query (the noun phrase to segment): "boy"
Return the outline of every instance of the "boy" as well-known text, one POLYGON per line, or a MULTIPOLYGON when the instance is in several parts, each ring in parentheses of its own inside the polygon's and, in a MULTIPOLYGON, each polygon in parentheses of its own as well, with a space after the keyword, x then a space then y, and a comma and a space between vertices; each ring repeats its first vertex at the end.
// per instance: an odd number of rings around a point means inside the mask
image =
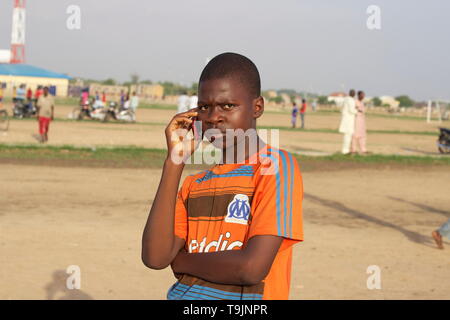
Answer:
POLYGON ((37 117, 39 124, 40 142, 43 143, 48 141, 48 135, 49 125, 50 121, 54 119, 54 102, 53 98, 49 93, 48 87, 44 87, 43 93, 39 98, 37 102, 37 117))
MULTIPOLYGON (((255 152, 250 151, 250 146, 245 146, 243 154, 236 153, 236 147, 247 141, 238 137, 230 141, 226 138, 222 146, 222 164, 215 165, 212 169, 187 177, 177 195, 177 189, 185 163, 177 164, 168 156, 165 162, 160 183, 145 228, 142 241, 142 259, 145 265, 153 269, 162 269, 170 265, 178 280, 169 290, 167 299, 287 299, 289 294, 293 244, 303 240, 302 219, 302 206, 303 192, 302 179, 296 159, 288 152, 266 145, 259 137, 255 152), (267 162, 260 159, 270 159, 271 172, 264 171, 267 162), (235 163, 238 157, 244 158, 246 163, 235 163)), ((202 132, 214 145, 220 137, 228 134, 227 129, 256 130, 256 119, 263 115, 264 101, 260 94, 260 77, 256 66, 246 57, 233 53, 224 53, 213 58, 207 65, 200 76, 198 108, 174 116, 165 130, 169 155, 183 143, 171 138, 175 130, 191 125, 195 116, 202 125, 202 132), (219 135, 208 137, 207 132, 211 129, 219 130, 219 135)))
POLYGON ((306 110, 306 100, 304 99, 302 99, 302 102, 300 111, 301 125, 301 129, 304 129, 305 114, 306 110))
POLYGON ((297 119, 297 115, 299 110, 295 102, 293 102, 293 106, 292 110, 291 119, 292 128, 295 128, 296 126, 297 119))

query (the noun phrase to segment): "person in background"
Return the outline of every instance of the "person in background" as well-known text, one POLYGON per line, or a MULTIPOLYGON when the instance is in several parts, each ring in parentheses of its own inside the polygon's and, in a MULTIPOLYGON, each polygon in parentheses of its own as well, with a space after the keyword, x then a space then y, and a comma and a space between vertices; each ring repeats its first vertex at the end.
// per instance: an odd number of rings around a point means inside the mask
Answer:
POLYGON ((35 92, 34 99, 34 103, 36 104, 39 98, 43 93, 43 89, 41 85, 38 85, 38 86, 35 92))
POLYGON ((292 116, 291 118, 292 128, 296 128, 297 117, 299 110, 299 109, 295 102, 293 102, 292 116))
POLYGON ((85 89, 82 91, 81 98, 81 102, 80 100, 81 106, 83 106, 88 105, 89 103, 89 93, 87 89, 85 89))
POLYGON ((3 106, 3 83, 0 83, 0 110, 3 106))
POLYGON ((136 121, 136 113, 139 103, 139 98, 136 93, 137 92, 133 92, 132 95, 130 102, 130 107, 132 111, 132 120, 135 121, 136 121))
POLYGON ((304 129, 305 118, 305 114, 307 105, 306 104, 306 100, 304 99, 302 99, 302 103, 300 111, 301 125, 301 129, 304 129))
POLYGON ((101 100, 100 97, 99 93, 100 92, 96 91, 95 98, 96 102, 97 100, 101 100))
POLYGON ((355 103, 357 113, 355 117, 355 128, 354 133, 352 138, 351 153, 354 154, 357 152, 357 147, 359 147, 361 153, 367 154, 366 145, 366 135, 365 112, 365 107, 363 101, 366 94, 362 91, 358 91, 357 96, 358 98, 355 103))
POLYGON ((356 107, 355 99, 354 98, 355 94, 355 90, 351 89, 349 92, 349 96, 345 97, 342 108, 342 112, 341 121, 339 129, 339 132, 344 134, 343 141, 342 150, 342 154, 346 155, 350 153, 350 148, 352 140, 352 136, 354 132, 355 128, 355 116, 357 112, 356 107))
POLYGON ((30 87, 29 89, 28 87, 26 95, 27 102, 27 106, 29 110, 32 110, 33 108, 33 93, 30 87))
POLYGON ((195 91, 190 98, 189 101, 189 109, 192 109, 197 108, 198 104, 198 97, 195 91))
POLYGON ((37 118, 39 125, 40 143, 44 143, 48 141, 48 134, 50 121, 54 120, 54 99, 49 93, 48 87, 44 87, 43 93, 39 98, 36 105, 37 109, 37 118))
POLYGON ((127 95, 126 94, 124 103, 123 107, 123 110, 128 110, 130 107, 130 97, 128 92, 127 95))
POLYGON ((121 89, 120 96, 120 107, 122 110, 125 106, 126 96, 123 89, 122 91, 121 89))
POLYGON ((12 100, 14 104, 16 102, 17 94, 17 90, 16 86, 13 86, 12 100))
POLYGON ((318 100, 314 99, 311 104, 312 110, 314 113, 316 110, 317 105, 317 101, 318 100))
POLYGON ((189 105, 189 98, 187 94, 187 92, 183 92, 179 97, 178 100, 178 104, 177 113, 180 113, 188 111, 189 105))
POLYGON ((105 91, 103 91, 102 96, 102 101, 105 106, 106 104, 106 95, 105 91))
POLYGON ((432 232, 432 236, 436 243, 438 248, 440 249, 444 249, 443 245, 442 236, 444 236, 450 239, 450 219, 448 219, 440 228, 432 232))
POLYGON ((26 95, 25 84, 21 84, 17 90, 16 93, 16 100, 18 100, 23 103, 25 101, 26 95))

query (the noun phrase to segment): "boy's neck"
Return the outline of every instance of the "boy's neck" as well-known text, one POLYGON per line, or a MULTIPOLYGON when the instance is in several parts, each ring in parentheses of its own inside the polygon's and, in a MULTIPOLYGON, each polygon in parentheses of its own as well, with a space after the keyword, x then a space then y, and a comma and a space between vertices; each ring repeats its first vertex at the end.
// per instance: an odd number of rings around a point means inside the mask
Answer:
POLYGON ((250 157, 256 154, 263 148, 267 145, 257 134, 255 139, 251 139, 247 136, 242 140, 230 147, 223 150, 222 153, 222 157, 221 164, 233 164, 244 163, 248 161, 250 157), (229 155, 233 152, 233 156, 229 155), (249 143, 251 141, 252 145, 249 143))

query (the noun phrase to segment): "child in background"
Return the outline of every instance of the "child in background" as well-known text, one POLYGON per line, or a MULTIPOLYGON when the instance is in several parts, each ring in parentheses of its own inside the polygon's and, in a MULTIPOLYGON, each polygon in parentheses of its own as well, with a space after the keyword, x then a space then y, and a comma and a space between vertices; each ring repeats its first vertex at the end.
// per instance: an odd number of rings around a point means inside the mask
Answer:
POLYGON ((297 117, 299 109, 295 102, 293 102, 292 117, 291 121, 292 125, 292 128, 296 128, 297 117))

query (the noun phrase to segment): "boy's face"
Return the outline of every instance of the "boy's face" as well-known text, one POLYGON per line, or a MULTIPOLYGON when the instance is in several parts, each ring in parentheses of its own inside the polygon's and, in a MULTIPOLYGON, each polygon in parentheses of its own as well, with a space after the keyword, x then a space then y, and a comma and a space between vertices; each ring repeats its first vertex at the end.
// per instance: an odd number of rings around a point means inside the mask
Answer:
MULTIPOLYGON (((197 119, 202 122, 202 127, 203 133, 209 129, 219 129, 224 136, 227 129, 241 129, 245 131, 249 129, 256 129, 256 119, 260 117, 264 110, 264 103, 261 97, 255 98, 250 94, 248 89, 238 81, 231 78, 231 77, 203 81, 199 84, 198 101, 198 114, 197 119)), ((226 149, 226 139, 223 137, 223 148, 226 149)))

